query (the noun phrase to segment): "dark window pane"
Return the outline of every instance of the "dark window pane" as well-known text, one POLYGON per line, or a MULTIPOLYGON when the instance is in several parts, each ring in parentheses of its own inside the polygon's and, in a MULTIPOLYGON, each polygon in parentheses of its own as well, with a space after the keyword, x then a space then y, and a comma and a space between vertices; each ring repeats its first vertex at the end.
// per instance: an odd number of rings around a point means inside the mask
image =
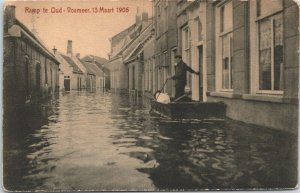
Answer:
POLYGON ((266 19, 266 20, 260 22, 259 27, 259 89, 262 90, 268 90, 272 89, 271 78, 271 43, 272 45, 271 37, 272 39, 271 32, 271 23, 270 19, 266 19))
POLYGON ((260 86, 260 90, 271 90, 271 49, 267 49, 263 50, 260 50, 260 82, 259 80, 260 86))
POLYGON ((281 14, 274 16, 274 25, 273 23, 274 29, 274 72, 274 90, 282 90, 283 88, 282 82, 283 78, 282 67, 283 69, 283 35, 282 30, 283 32, 282 18, 282 14, 281 14))

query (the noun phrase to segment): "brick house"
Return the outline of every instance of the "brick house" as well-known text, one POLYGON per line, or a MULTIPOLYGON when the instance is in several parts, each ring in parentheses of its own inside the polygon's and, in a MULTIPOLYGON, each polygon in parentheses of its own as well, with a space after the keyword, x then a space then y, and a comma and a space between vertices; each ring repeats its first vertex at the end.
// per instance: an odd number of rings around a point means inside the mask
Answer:
MULTIPOLYGON (((153 82, 154 86, 154 90, 160 90, 166 79, 166 78, 175 72, 175 57, 177 50, 177 30, 176 25, 177 27, 176 20, 177 16, 176 11, 177 5, 177 1, 161 0, 153 0, 154 14, 154 25, 155 33, 154 46, 155 58, 154 60, 155 66, 153 70, 154 76, 153 82)), ((171 95, 175 95, 174 85, 174 81, 168 81, 165 87, 164 91, 171 95)))
POLYGON ((59 62, 40 40, 40 39, 15 17, 15 6, 10 5, 5 8, 4 19, 4 48, 3 75, 4 97, 4 109, 7 110, 16 107, 16 108, 21 107, 25 104, 27 105, 44 99, 58 91, 59 85, 59 62))

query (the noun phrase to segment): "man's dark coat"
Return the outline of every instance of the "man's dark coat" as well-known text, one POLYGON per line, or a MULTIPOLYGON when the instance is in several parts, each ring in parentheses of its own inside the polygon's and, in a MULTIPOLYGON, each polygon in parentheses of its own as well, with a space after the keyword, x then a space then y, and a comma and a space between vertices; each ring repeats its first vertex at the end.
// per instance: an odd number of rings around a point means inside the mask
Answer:
POLYGON ((191 73, 197 73, 192 69, 185 63, 181 60, 177 65, 176 67, 175 74, 172 78, 174 81, 175 79, 175 87, 176 91, 175 98, 177 98, 183 95, 184 93, 184 88, 186 84, 186 75, 188 70, 191 73))

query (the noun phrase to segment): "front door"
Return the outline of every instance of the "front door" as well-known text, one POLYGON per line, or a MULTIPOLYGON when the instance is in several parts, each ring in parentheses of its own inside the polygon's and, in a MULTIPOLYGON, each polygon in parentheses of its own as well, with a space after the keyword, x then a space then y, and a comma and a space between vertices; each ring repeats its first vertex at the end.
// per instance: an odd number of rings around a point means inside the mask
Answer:
POLYGON ((70 91, 70 79, 69 78, 65 78, 64 81, 64 85, 65 91, 70 91))
POLYGON ((198 49, 198 54, 199 70, 199 75, 200 73, 199 78, 199 101, 203 101, 203 46, 199 46, 198 49))

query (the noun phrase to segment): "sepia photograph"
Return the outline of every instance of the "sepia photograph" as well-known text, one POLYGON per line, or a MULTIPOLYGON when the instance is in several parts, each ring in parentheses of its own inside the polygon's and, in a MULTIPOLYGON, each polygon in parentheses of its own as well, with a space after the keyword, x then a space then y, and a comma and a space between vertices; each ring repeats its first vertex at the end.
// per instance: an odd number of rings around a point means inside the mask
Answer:
POLYGON ((2 105, 3 161, 2 166, 3 190, 11 192, 22 191, 36 192, 119 191, 195 191, 294 190, 298 188, 299 46, 299 1, 293 0, 72 0, 3 0, 3 28, 2 105))

